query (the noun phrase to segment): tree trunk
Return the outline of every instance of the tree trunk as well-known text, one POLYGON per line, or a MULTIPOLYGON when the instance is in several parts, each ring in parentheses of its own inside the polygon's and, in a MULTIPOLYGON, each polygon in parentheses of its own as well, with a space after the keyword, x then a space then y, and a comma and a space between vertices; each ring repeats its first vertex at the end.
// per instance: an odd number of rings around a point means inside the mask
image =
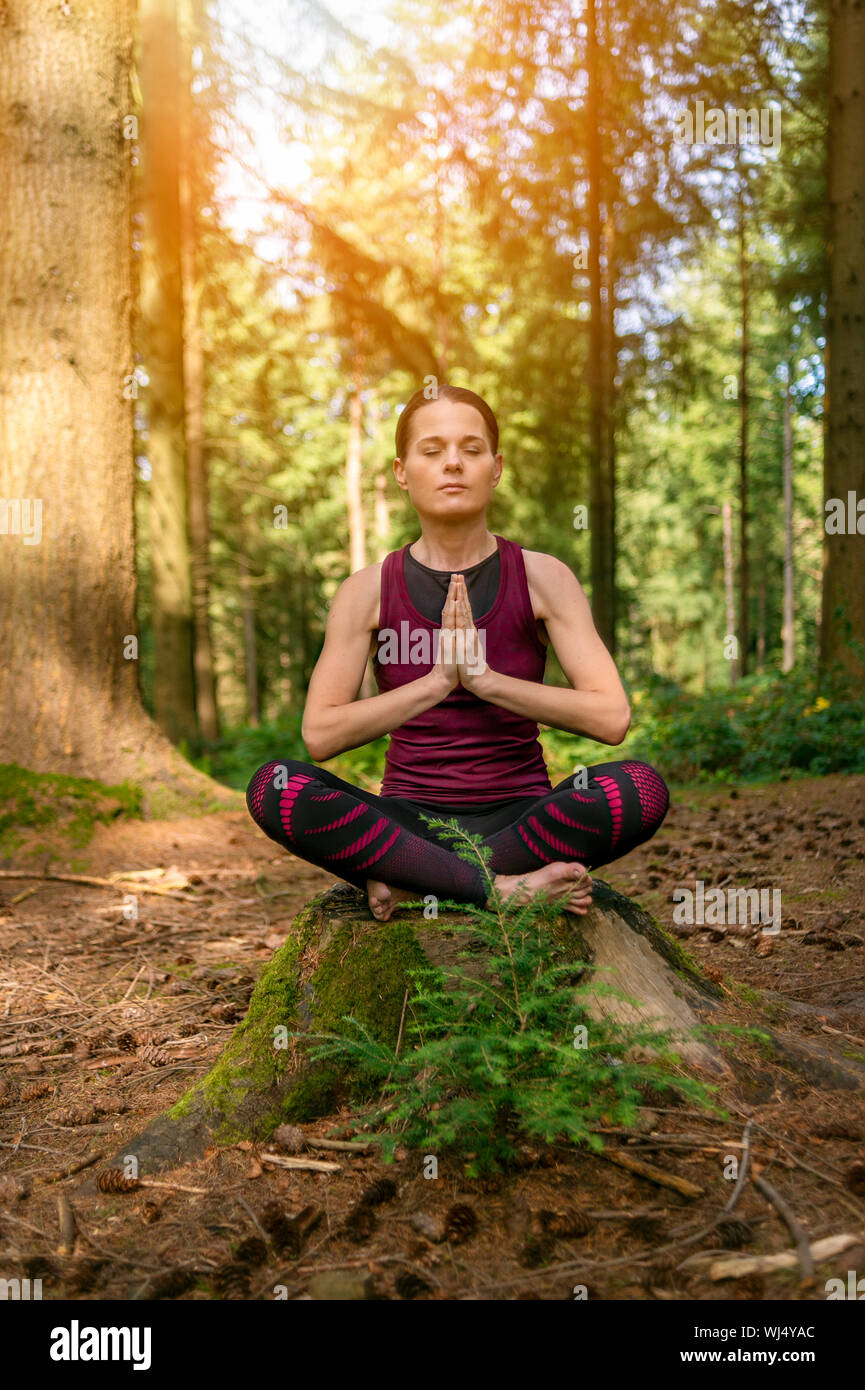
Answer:
POLYGON ((783 484, 784 506, 784 577, 783 582, 782 671, 789 672, 793 667, 795 659, 793 530, 793 457, 792 434, 792 365, 788 363, 783 398, 783 484))
POLYGON ((746 208, 744 188, 744 175, 740 171, 739 186, 739 272, 741 303, 741 346, 739 392, 739 651, 739 675, 746 675, 749 668, 749 593, 750 587, 748 529, 748 433, 749 289, 746 237, 746 208))
MULTIPOLYGON (((736 639, 736 619, 734 589, 734 575, 732 533, 732 511, 731 504, 728 500, 723 503, 722 511, 726 625, 726 640, 736 639)), ((729 659, 729 677, 731 686, 735 685, 739 668, 738 656, 729 659)))
POLYGON ((291 711, 292 697, 291 664, 290 654, 291 646, 291 635, 288 610, 285 606, 281 606, 279 612, 278 626, 279 636, 279 654, 280 676, 279 686, 280 696, 280 706, 276 716, 276 722, 291 711))
MULTIPOLYGON (((341 883, 314 898, 294 919, 286 941, 263 972, 249 1002, 248 1012, 210 1072, 124 1151, 135 1153, 146 1172, 199 1155, 208 1144, 265 1138, 282 1121, 303 1122, 331 1112, 352 1095, 353 1079, 343 1068, 306 1062, 303 1043, 274 1046, 277 1028, 313 1033, 340 1029, 342 1016, 351 1012, 377 1038, 395 1045, 411 969, 432 965, 442 969, 463 968, 471 978, 484 976, 483 950, 462 961, 467 936, 453 927, 471 920, 449 912, 428 923, 416 909, 404 908, 395 920, 382 924, 371 917, 364 894, 341 883)), ((582 919, 563 914, 568 953, 575 961, 588 961, 628 999, 599 996, 598 1009, 608 1016, 629 1023, 661 1018, 667 1026, 690 1031, 715 1009, 722 991, 694 972, 683 953, 637 905, 595 879, 595 903, 582 919)), ((716 1049, 696 1038, 687 1038, 676 1049, 689 1066, 716 1079, 730 1074, 726 1063, 716 1049)))
POLYGON ((220 737, 209 613, 210 537, 207 468, 203 437, 204 357, 200 313, 201 283, 198 259, 198 209, 200 201, 200 180, 198 176, 199 141, 197 137, 195 101, 193 91, 192 50, 200 35, 197 0, 179 0, 181 83, 180 194, 183 303, 183 374, 185 386, 190 545, 193 618, 195 703, 200 734, 212 742, 220 737))
POLYGON ((255 623, 255 607, 248 560, 244 557, 240 557, 240 582, 242 609, 243 643, 245 682, 247 701, 247 723, 256 728, 260 721, 259 687, 255 623))
MULTIPOLYGON (((364 413, 362 396, 363 378, 362 370, 358 358, 353 378, 353 390, 349 400, 349 428, 346 453, 346 488, 350 549, 350 569, 352 574, 367 565, 366 523, 364 511, 362 483, 363 418, 364 413)), ((367 661, 358 695, 362 700, 378 693, 369 661, 367 661)))
POLYGON ((353 389, 349 399, 349 414, 345 472, 350 554, 350 572, 354 573, 367 565, 366 544, 366 532, 362 488, 362 457, 363 423, 362 377, 356 372, 353 382, 353 389))
POLYGON ((193 662, 193 623, 183 361, 183 312, 179 178, 180 64, 176 0, 143 0, 140 15, 144 128, 142 178, 144 233, 142 241, 141 308, 148 375, 148 456, 151 464, 150 497, 153 586, 154 686, 154 714, 158 723, 173 742, 196 734, 193 662))
POLYGON ((133 513, 133 447, 131 401, 135 393, 130 315, 132 296, 130 177, 135 116, 130 113, 132 7, 128 0, 78 6, 71 17, 54 3, 16 5, 14 23, 0 24, 0 106, 17 117, 7 124, 0 157, 6 231, 0 250, 0 295, 4 319, 0 378, 0 493, 12 524, 0 547, 0 711, 0 759, 47 771, 94 777, 110 783, 128 778, 146 785, 145 809, 157 795, 229 796, 183 760, 144 714, 138 690, 133 513))
POLYGON ((756 670, 758 674, 764 671, 766 643, 766 572, 765 567, 761 567, 757 596, 757 623, 756 646, 756 670))
MULTIPOLYGON (((824 478, 824 499, 842 499, 846 511, 850 491, 860 505, 865 496, 865 192, 865 10, 859 0, 830 0, 829 86, 828 213, 827 378, 824 478)), ((865 569, 862 534, 854 531, 837 534, 824 533, 824 560, 820 663, 823 675, 837 661, 850 676, 861 680, 865 670, 865 569)))
MULTIPOLYGON (((289 1035, 343 1031, 342 1017, 351 1013, 376 1039, 396 1045, 412 969, 431 965, 441 970, 462 969, 469 978, 484 978, 484 950, 465 956, 466 934, 453 928, 472 919, 449 912, 428 923, 415 908, 404 907, 397 918, 383 924, 371 918, 364 894, 343 884, 315 897, 294 919, 286 941, 260 976, 246 1013, 211 1071, 122 1151, 135 1153, 144 1172, 182 1163, 202 1153, 209 1144, 265 1139, 279 1123, 312 1121, 364 1096, 350 1071, 330 1063, 310 1063, 302 1037, 293 1040, 289 1035)), ((584 918, 561 914, 563 941, 568 958, 585 963, 622 997, 600 994, 590 1012, 627 1024, 653 1023, 677 1031, 676 1051, 687 1068, 715 1081, 735 1081, 734 1068, 701 1034, 701 1027, 716 1014, 724 991, 702 975, 678 945, 635 903, 596 878, 594 903, 584 918)), ((839 1063, 818 1049, 772 1033, 761 1027, 779 1060, 819 1080, 825 1088, 862 1088, 865 1071, 839 1063)))
POLYGON ((617 650, 616 633, 617 603, 616 583, 617 563, 616 517, 616 380, 618 357, 615 318, 616 288, 615 227, 610 206, 604 228, 605 253, 605 346, 604 363, 605 470, 607 481, 608 511, 608 534, 607 541, 611 577, 610 588, 611 622, 611 652, 614 656, 617 650))
POLYGON ((604 369, 604 319, 602 299, 601 240, 602 160, 600 126, 600 106, 599 49, 597 27, 597 0, 588 0, 586 11, 586 70, 587 74, 586 117, 588 200, 588 265, 590 314, 587 376, 589 391, 589 488, 591 602, 595 626, 611 653, 615 649, 612 558, 609 545, 612 512, 606 456, 604 369))

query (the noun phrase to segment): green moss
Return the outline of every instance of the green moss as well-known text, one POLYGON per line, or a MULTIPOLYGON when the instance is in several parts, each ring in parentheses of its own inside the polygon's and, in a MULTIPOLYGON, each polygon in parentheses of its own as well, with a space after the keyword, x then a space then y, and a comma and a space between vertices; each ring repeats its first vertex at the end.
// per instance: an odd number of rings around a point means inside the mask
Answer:
POLYGON ((285 1101, 280 1112, 266 1128, 268 1134, 281 1122, 296 1123, 307 1122, 331 1113, 336 1109, 345 1087, 344 1075, 335 1068, 323 1065, 311 1068, 302 1076, 285 1101))
POLYGON ((772 1062, 781 1062, 785 1060, 783 1053, 772 1038, 767 1034, 757 1031, 751 1035, 759 1051, 766 1060, 772 1062))
POLYGON ((50 826, 64 835, 72 846, 80 848, 90 841, 96 821, 107 823, 121 816, 139 817, 141 813, 141 788, 127 782, 109 786, 93 779, 49 773, 36 773, 12 763, 0 764, 0 805, 4 806, 0 818, 0 854, 8 855, 26 841, 21 830, 50 826))
POLYGON ((251 1093, 265 1094, 278 1083, 286 1067, 291 1050, 275 1046, 279 1027, 292 1031, 297 1020, 299 962, 314 927, 314 916, 307 909, 295 922, 291 937, 275 954, 253 991, 246 1016, 233 1033, 225 1049, 209 1073, 178 1100, 168 1113, 177 1120, 199 1107, 216 1119, 216 1135, 222 1141, 247 1135, 241 1112, 244 1098, 251 1093), (219 1115, 232 1115, 237 1110, 242 1117, 219 1128, 219 1115))
POLYGON ((753 1007, 762 1007, 764 1002, 759 992, 751 987, 739 982, 733 982, 732 987, 733 991, 737 995, 745 1002, 749 1004, 753 1007))
POLYGON ((411 924, 404 920, 371 926, 347 923, 340 927, 328 943, 325 957, 313 978, 316 1031, 342 1031, 342 1019, 349 1014, 361 1022, 378 1041, 394 1046, 397 1039, 405 989, 409 982, 408 971, 418 968, 429 968, 429 962, 416 939, 411 924), (351 945, 351 970, 344 969, 341 958, 351 945))
MULTIPOLYGON (((224 796, 217 798, 206 793, 193 792, 185 789, 176 789, 154 782, 147 782, 147 814, 149 819, 171 819, 183 816, 196 817, 218 813, 232 808, 230 792, 226 788, 224 796)), ((241 793, 237 793, 235 798, 237 810, 245 805, 245 800, 241 793)))

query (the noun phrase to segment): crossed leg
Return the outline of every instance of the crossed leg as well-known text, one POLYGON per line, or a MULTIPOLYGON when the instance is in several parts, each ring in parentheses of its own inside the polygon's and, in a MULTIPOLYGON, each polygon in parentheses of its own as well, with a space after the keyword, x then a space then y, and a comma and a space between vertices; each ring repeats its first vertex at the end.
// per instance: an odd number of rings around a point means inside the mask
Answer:
MULTIPOLYGON (((264 764, 253 777, 246 792, 250 814, 270 838, 307 861, 329 870, 367 892, 373 915, 387 921, 399 899, 429 895, 484 905, 489 884, 478 866, 464 860, 420 826, 416 808, 401 809, 391 801, 359 789, 317 766, 287 759, 264 764)), ((571 912, 586 912, 592 893, 588 870, 617 859, 653 835, 664 819, 669 803, 669 791, 659 774, 646 763, 625 759, 588 768, 583 788, 568 778, 524 809, 515 821, 485 838, 492 851, 490 867, 502 896, 524 902, 541 890, 571 912)))

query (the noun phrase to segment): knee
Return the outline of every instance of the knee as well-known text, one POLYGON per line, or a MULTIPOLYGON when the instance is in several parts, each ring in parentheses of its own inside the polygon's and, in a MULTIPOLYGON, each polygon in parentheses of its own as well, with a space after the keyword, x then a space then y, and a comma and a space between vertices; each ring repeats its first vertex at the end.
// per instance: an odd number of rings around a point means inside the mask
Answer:
POLYGON ((665 818, 670 802, 670 794, 668 786, 656 769, 646 762, 629 760, 624 763, 624 767, 635 787, 640 804, 643 827, 659 828, 665 818))
POLYGON ((310 765, 294 759, 277 759, 268 762, 260 766, 251 778, 246 791, 246 800, 249 813, 258 824, 262 824, 265 797, 269 788, 280 789, 285 786, 292 776, 299 773, 309 776, 313 775, 317 770, 310 765))

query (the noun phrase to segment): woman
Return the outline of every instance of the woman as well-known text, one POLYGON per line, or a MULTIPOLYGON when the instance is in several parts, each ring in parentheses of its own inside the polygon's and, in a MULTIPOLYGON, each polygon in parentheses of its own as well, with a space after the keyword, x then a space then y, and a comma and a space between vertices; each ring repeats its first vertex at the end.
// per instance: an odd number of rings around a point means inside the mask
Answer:
POLYGON ((577 915, 588 911, 592 888, 588 870, 618 858, 656 833, 669 807, 668 789, 654 769, 636 760, 598 764, 552 789, 538 740, 538 722, 613 745, 622 743, 630 724, 629 704, 613 661, 596 631, 584 591, 571 570, 554 556, 528 550, 488 531, 486 513, 503 470, 495 416, 486 402, 470 390, 443 385, 432 399, 418 390, 398 418, 394 473, 418 514, 420 539, 346 579, 337 592, 328 619, 324 646, 310 681, 301 734, 312 758, 323 761, 389 733, 390 737, 381 795, 369 794, 313 764, 275 760, 258 769, 246 792, 250 813, 267 835, 293 853, 366 890, 372 915, 385 922, 400 900, 430 895, 484 905, 489 884, 479 866, 464 860, 429 830, 422 815, 452 818, 491 847, 490 870, 503 897, 524 903, 540 891, 577 915), (546 648, 551 643, 572 688, 543 685, 546 648), (358 702, 357 696, 370 655, 380 694, 358 702))

